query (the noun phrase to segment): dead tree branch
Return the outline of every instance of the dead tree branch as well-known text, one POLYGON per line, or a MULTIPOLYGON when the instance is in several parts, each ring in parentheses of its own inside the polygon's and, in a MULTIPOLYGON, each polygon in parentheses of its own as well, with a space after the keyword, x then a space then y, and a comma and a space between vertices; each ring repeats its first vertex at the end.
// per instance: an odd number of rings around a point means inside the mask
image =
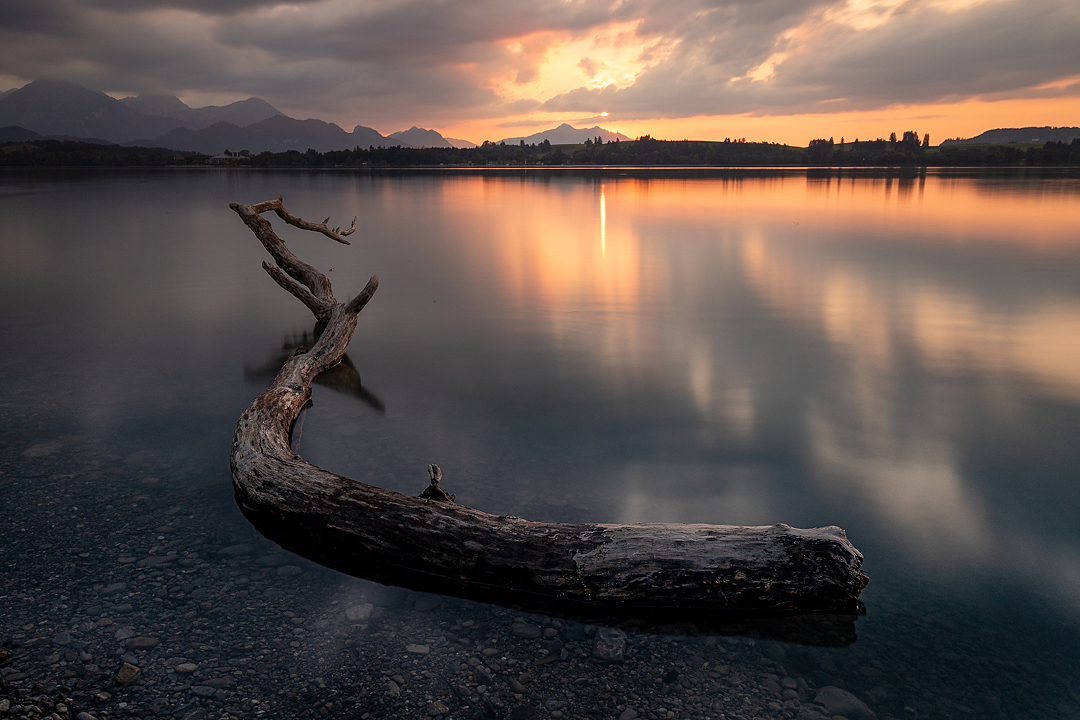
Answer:
POLYGON ((268 201, 252 206, 253 211, 257 214, 273 209, 277 215, 288 224, 302 229, 319 232, 336 241, 343 244, 351 244, 342 238, 355 232, 357 219, 355 215, 349 230, 341 231, 339 227, 331 230, 326 226, 330 219, 328 216, 322 223, 313 223, 294 216, 283 208, 283 197, 274 200, 268 201))
POLYGON ((230 459, 237 502, 247 517, 282 544, 348 573, 384 576, 417 587, 482 598, 523 596, 550 602, 646 608, 740 609, 853 613, 867 578, 861 571, 862 556, 839 527, 796 529, 782 524, 758 527, 672 524, 552 524, 492 515, 456 504, 453 497, 440 487, 441 469, 430 465, 431 483, 418 498, 341 477, 304 462, 290 447, 291 425, 310 396, 313 377, 340 362, 353 335, 359 314, 379 286, 377 275, 347 304, 335 300, 327 277, 292 254, 260 213, 273 210, 289 224, 340 240, 322 224, 307 223, 284 212, 280 199, 254 205, 230 204, 277 263, 263 266, 277 283, 301 300, 326 327, 314 346, 287 359, 268 390, 251 403, 238 421, 230 459))

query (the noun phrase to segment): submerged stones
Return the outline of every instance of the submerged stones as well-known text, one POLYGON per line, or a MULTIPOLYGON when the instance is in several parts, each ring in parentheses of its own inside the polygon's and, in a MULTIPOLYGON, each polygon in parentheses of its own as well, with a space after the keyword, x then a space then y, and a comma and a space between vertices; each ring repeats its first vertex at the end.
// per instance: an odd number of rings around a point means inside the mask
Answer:
POLYGON ((131 638, 127 643, 127 647, 134 649, 145 649, 154 647, 159 644, 159 639, 155 637, 143 636, 131 638))
POLYGON ((516 636, 527 639, 536 639, 541 637, 542 633, 541 628, 533 624, 521 622, 515 622, 511 627, 511 633, 516 636))
POLYGON ((117 686, 122 686, 127 685, 135 680, 141 672, 140 668, 128 662, 124 662, 118 669, 113 678, 112 685, 117 686))
POLYGON ((348 607, 345 612, 346 617, 349 621, 356 622, 363 622, 368 620, 374 609, 374 605, 369 601, 348 607))
POLYGON ((598 661, 608 663, 622 663, 625 659, 624 655, 627 643, 627 636, 623 631, 607 627, 598 629, 595 636, 596 640, 591 656, 598 661))
MULTIPOLYGON (((4 570, 11 589, 35 600, 32 604, 13 594, 9 613, 0 614, 0 693, 9 706, 47 708, 22 694, 38 685, 70 688, 69 719, 82 710, 99 718, 256 719, 279 716, 336 719, 439 717, 516 720, 675 720, 719 717, 771 720, 821 716, 842 707, 828 685, 851 694, 879 717, 903 720, 905 704, 928 718, 927 700, 887 685, 890 676, 865 671, 843 650, 811 648, 754 638, 703 635, 688 622, 659 627, 574 620, 384 586, 339 575, 290 554, 246 528, 237 530, 224 515, 171 515, 166 533, 160 508, 133 516, 106 509, 116 500, 87 485, 87 495, 60 499, 64 508, 77 505, 95 518, 85 528, 53 531, 51 544, 72 547, 70 575, 58 584, 52 556, 35 564, 48 515, 25 518, 26 534, 0 523, 0 543, 27 559, 4 570), (138 558, 170 558, 168 563, 138 567, 138 558), (285 566, 300 568, 303 574, 277 573, 285 566), (88 549, 101 556, 80 557, 88 549)), ((135 493, 164 492, 178 485, 164 481, 148 489, 136 480, 135 493)), ((47 511, 52 497, 43 491, 34 501, 47 511)))
POLYGON ((829 716, 842 716, 851 720, 877 720, 876 714, 861 700, 850 692, 834 686, 825 686, 819 690, 813 701, 822 706, 829 716))

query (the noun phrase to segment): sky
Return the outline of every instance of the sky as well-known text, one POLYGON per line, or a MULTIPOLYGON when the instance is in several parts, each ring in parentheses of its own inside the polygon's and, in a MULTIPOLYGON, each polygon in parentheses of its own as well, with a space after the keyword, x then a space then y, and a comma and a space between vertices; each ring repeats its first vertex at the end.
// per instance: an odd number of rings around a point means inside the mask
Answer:
POLYGON ((566 122, 579 127, 597 125, 635 137, 718 140, 729 137, 803 145, 818 137, 871 139, 909 130, 930 134, 933 145, 948 137, 969 137, 995 127, 1080 125, 1080 2, 1069 0, 292 0, 0 0, 0 90, 42 78, 69 79, 117 97, 145 92, 174 94, 194 107, 260 96, 291 117, 330 120, 349 130, 358 123, 388 133, 417 125, 476 142, 530 134, 566 122))

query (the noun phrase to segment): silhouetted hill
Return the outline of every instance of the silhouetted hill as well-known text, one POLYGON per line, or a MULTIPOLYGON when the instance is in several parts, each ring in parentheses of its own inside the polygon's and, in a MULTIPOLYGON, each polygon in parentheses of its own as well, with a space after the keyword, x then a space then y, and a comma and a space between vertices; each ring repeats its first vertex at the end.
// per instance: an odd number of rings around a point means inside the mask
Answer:
POLYGON ((121 98, 120 102, 131 109, 142 114, 173 118, 179 120, 184 120, 192 109, 175 96, 162 94, 144 94, 121 98))
POLYGON ((409 143, 401 141, 393 141, 383 136, 372 128, 360 125, 355 125, 351 135, 353 144, 346 147, 388 147, 396 145, 400 145, 406 147, 413 147, 409 143))
POLYGON ((226 149, 233 151, 247 150, 255 155, 265 151, 278 153, 293 150, 304 152, 309 149, 319 152, 374 146, 386 146, 404 143, 392 142, 371 128, 357 125, 350 134, 335 124, 315 119, 298 120, 282 115, 278 115, 244 127, 222 121, 200 130, 179 128, 149 140, 132 141, 126 145, 156 146, 215 155, 226 149))
MULTIPOLYGON (((72 82, 51 80, 40 80, 0 94, 0 127, 17 127, 48 139, 69 140, 93 143, 115 143, 130 147, 153 146, 215 155, 226 149, 256 153, 316 150, 322 152, 363 147, 417 146, 406 137, 387 138, 371 128, 359 124, 349 133, 337 125, 316 119, 298 120, 285 116, 264 100, 252 98, 222 106, 192 108, 173 95, 141 94, 119 100, 72 82)), ((398 135, 420 134, 423 145, 455 146, 437 132, 414 128, 398 135)))
POLYGON ((992 143, 998 144, 1017 143, 1025 143, 1068 142, 1080 137, 1080 128, 1076 127, 1046 127, 1001 128, 989 130, 969 139, 950 139, 942 142, 941 146, 992 143))
POLYGON ((87 89, 75 83, 53 80, 38 80, 0 97, 0 126, 19 126, 43 135, 59 135, 86 138, 103 138, 112 142, 121 142, 140 137, 153 137, 178 126, 178 122, 171 118, 143 115, 108 95, 87 89))
POLYGON ((227 122, 242 127, 283 114, 261 98, 250 98, 223 106, 209 106, 198 108, 191 108, 175 96, 154 94, 141 94, 120 99, 125 105, 145 115, 153 115, 175 119, 184 127, 193 130, 202 129, 219 122, 227 122))
POLYGON ((599 136, 605 143, 616 140, 625 141, 631 140, 627 136, 595 126, 591 128, 577 128, 565 123, 558 127, 523 137, 507 138, 501 141, 507 144, 519 144, 523 139, 526 145, 537 144, 547 141, 553 145, 566 144, 581 144, 587 139, 594 139, 599 136))
POLYGON ((41 139, 41 135, 37 133, 18 126, 9 126, 5 127, 0 127, 0 143, 15 142, 23 142, 29 140, 41 139))
POLYGON ((420 148, 443 147, 455 147, 455 145, 435 130, 420 128, 414 125, 408 130, 391 133, 387 139, 398 140, 405 146, 420 148))

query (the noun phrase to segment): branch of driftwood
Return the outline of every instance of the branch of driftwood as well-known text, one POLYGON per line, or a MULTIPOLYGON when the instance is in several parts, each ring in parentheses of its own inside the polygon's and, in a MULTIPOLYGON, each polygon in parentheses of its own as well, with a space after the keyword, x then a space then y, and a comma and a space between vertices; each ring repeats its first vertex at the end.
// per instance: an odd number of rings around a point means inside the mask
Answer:
POLYGON ((328 277, 295 256, 260 214, 272 210, 290 225, 321 233, 342 242, 342 232, 296 218, 285 211, 280 199, 254 205, 230 204, 275 261, 262 266, 277 283, 304 303, 325 328, 311 349, 300 348, 284 362, 268 390, 252 402, 238 421, 230 457, 236 498, 243 512, 264 532, 290 548, 343 571, 381 578, 418 588, 465 596, 627 608, 681 608, 791 612, 855 613, 867 577, 861 570, 862 556, 838 526, 798 530, 783 524, 758 527, 693 524, 566 524, 534 522, 510 516, 496 516, 460 505, 440 486, 441 470, 429 465, 431 482, 418 498, 369 485, 312 466, 293 451, 290 441, 293 422, 310 397, 313 378, 340 363, 352 338, 359 314, 377 289, 380 279, 374 275, 360 293, 346 303, 335 300, 328 277))

